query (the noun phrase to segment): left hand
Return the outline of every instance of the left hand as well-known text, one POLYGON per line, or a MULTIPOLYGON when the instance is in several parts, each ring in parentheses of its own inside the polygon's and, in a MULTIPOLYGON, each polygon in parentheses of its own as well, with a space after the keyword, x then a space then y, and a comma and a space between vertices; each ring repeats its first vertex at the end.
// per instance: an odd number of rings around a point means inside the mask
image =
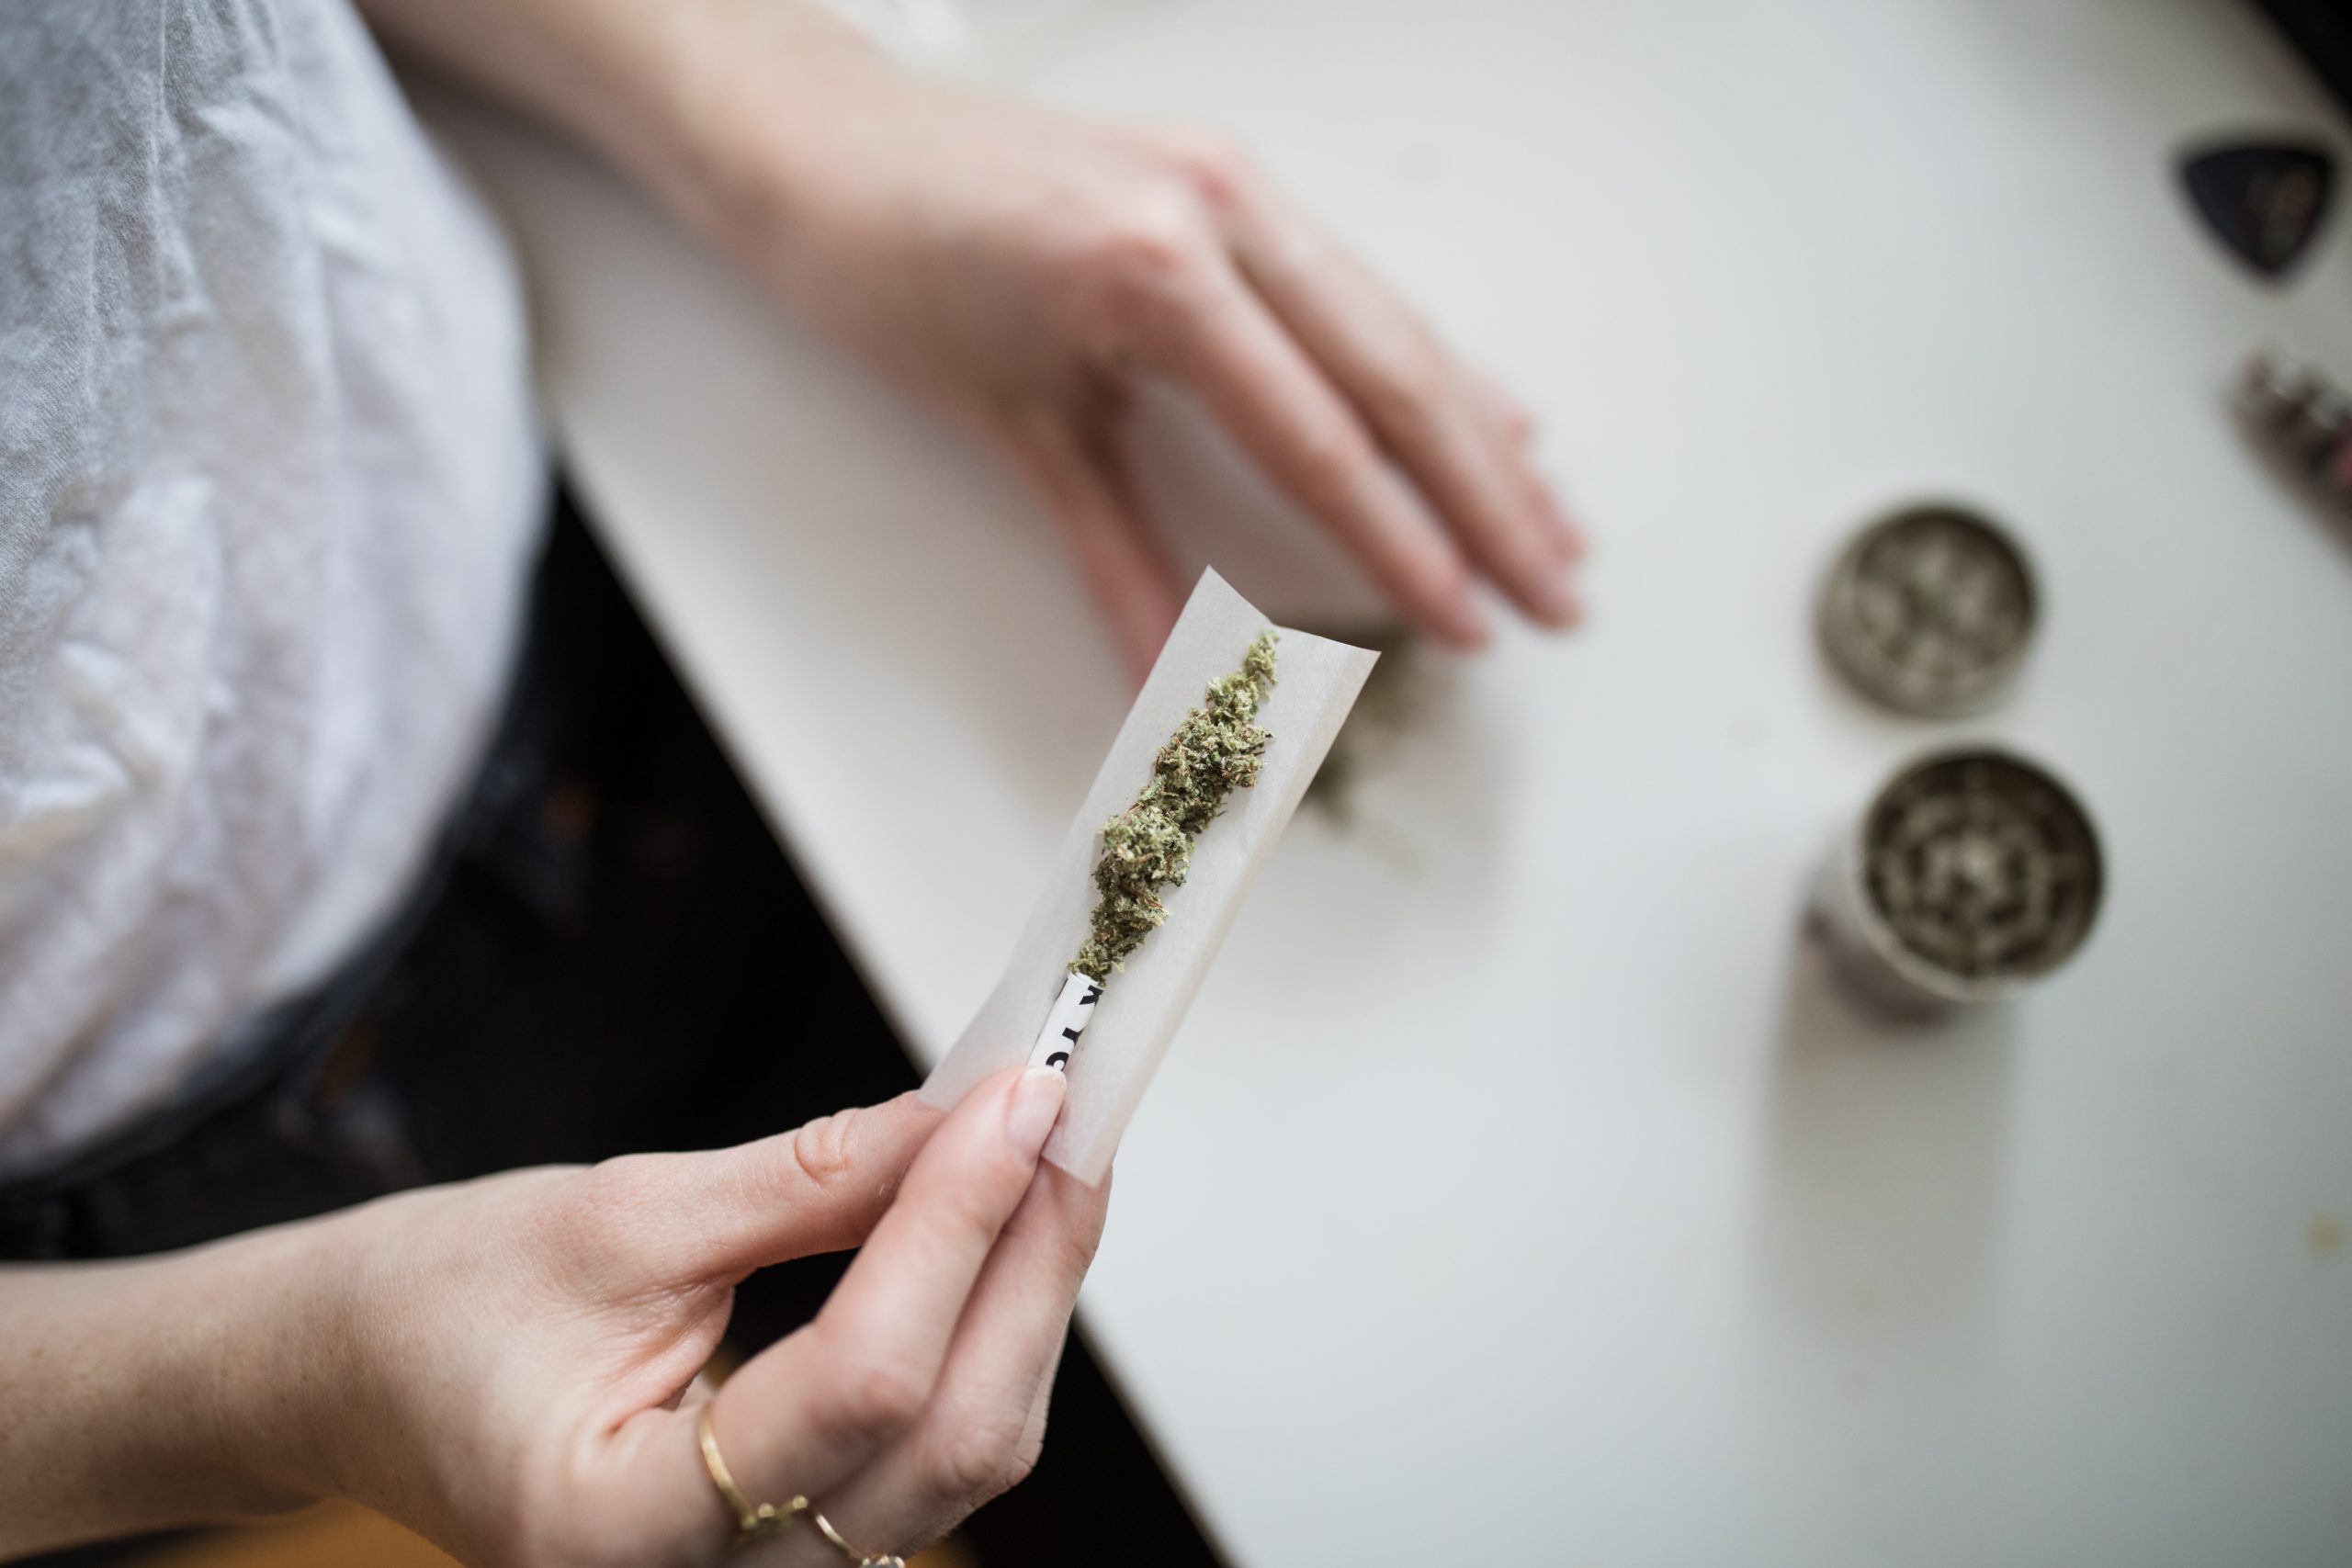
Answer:
POLYGON ((1158 546, 1121 450, 1121 416, 1138 376, 1161 376, 1201 400, 1243 449, 1427 633, 1460 648, 1482 644, 1489 629, 1476 585, 1483 578, 1537 623, 1562 627, 1580 614, 1571 578, 1583 544, 1529 457, 1529 418, 1231 144, 1211 134, 1101 124, 993 100, 904 73, 812 0, 360 0, 384 35, 600 145, 818 325, 983 434, 1031 479, 1057 518, 1133 666, 1148 668, 1180 608, 1182 590, 1158 546))
POLYGON ((919 81, 877 60, 836 69, 811 96, 806 83, 719 112, 741 122, 737 175, 701 215, 722 245, 822 328, 989 438, 1030 479, 1054 513, 1133 666, 1147 669, 1181 607, 1182 589, 1159 547, 1121 449, 1121 422, 1138 375, 1160 375, 1196 396, 1269 476, 1356 560, 1419 629, 1458 648, 1480 645, 1488 630, 1473 582, 1483 577, 1536 622, 1560 627, 1580 613, 1570 575, 1583 545, 1528 456, 1529 419, 1494 384, 1446 349, 1422 320, 1229 142, 1200 132, 1127 128, 1060 117, 919 81))

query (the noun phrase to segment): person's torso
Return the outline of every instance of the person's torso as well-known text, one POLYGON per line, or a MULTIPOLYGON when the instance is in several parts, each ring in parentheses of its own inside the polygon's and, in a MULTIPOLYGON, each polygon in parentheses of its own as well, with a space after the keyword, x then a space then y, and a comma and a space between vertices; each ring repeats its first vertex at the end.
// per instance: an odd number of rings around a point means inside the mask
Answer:
POLYGON ((543 507, 543 464, 532 423, 518 283, 492 225, 422 133, 346 0, 23 0, 0 10, 0 1175, 51 1163, 165 1095, 244 1014, 319 977, 399 900, 471 761, 499 697, 543 507))

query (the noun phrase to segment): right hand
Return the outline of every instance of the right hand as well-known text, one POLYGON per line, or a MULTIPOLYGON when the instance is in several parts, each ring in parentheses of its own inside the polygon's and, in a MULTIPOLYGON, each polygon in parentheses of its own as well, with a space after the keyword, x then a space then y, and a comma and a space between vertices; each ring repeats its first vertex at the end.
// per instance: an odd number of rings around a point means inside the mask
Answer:
MULTIPOLYGON (((1048 1394, 1079 1284, 1096 1247, 1108 1197, 1037 1161, 1063 1095, 1060 1074, 1038 1068, 992 1077, 944 1119, 909 1096, 733 1150, 625 1157, 586 1169, 539 1169, 400 1196, 327 1222, 342 1365, 317 1440, 322 1489, 352 1496, 416 1529, 475 1568, 622 1568, 721 1562, 736 1531, 700 1460, 695 1417, 710 1394, 695 1377, 724 1329, 734 1286, 752 1269, 790 1257, 861 1247, 817 1319, 750 1359, 714 1397, 714 1429, 739 1485, 754 1503, 806 1495, 864 1552, 911 1552, 1026 1473, 1040 1451, 1048 1394)), ((841 1562, 804 1520, 744 1560, 813 1568, 841 1562)))

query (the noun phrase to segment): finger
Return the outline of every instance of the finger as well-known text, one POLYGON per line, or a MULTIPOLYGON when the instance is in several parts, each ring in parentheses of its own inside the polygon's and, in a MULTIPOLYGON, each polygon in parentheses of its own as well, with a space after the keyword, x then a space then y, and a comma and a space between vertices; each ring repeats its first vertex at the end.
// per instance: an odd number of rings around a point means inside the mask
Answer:
POLYGON ((1561 504, 1554 488, 1528 455, 1536 430, 1532 414, 1507 389, 1485 372, 1473 368, 1467 373, 1513 446, 1524 460, 1515 467, 1529 489, 1531 502, 1539 509, 1546 532, 1562 561, 1580 561, 1588 549, 1584 533, 1561 504))
MULTIPOLYGON (((1566 569, 1574 557, 1568 542, 1554 526, 1541 497, 1541 482, 1499 425, 1442 369, 1425 373, 1430 390, 1424 398, 1375 404, 1374 427, 1483 570, 1526 615, 1544 626, 1564 627, 1576 620, 1581 609, 1566 569)), ((1357 398, 1370 400, 1374 394, 1360 382, 1350 389, 1357 398)))
POLYGON ((1439 639, 1464 647, 1479 647, 1489 634, 1463 555, 1385 460, 1365 424, 1220 253, 1211 252, 1188 269, 1155 311, 1145 312, 1136 326, 1132 352, 1200 398, 1228 433, 1305 512, 1340 541, 1416 624, 1439 639))
POLYGON ((1473 367, 1464 370, 1477 394, 1485 400, 1494 417, 1515 446, 1525 446, 1532 441, 1534 432, 1533 416, 1514 395, 1489 373, 1473 367))
MULTIPOLYGON (((1066 1352, 1074 1316, 1075 1299, 1069 1313, 1065 1313, 1059 1332, 1045 1361, 1043 1373, 1032 1393, 1018 1451, 1023 1477, 1035 1464, 1041 1454, 1052 1395, 1066 1352)), ((1097 1190, 1106 1206, 1112 1177, 1108 1172, 1097 1190)), ((1097 1215, 1095 1242, 1099 1245, 1102 1215, 1097 1215)))
POLYGON ((657 1259, 665 1274, 684 1278, 737 1277, 786 1258, 845 1248, 861 1242, 888 1206, 906 1170, 943 1118, 910 1092, 878 1106, 846 1111, 736 1148, 693 1153, 631 1156, 605 1162, 590 1172, 586 1198, 604 1220, 617 1213, 635 1220, 636 1249, 657 1259))
POLYGON ((928 1404, 964 1307, 1000 1234, 1030 1186, 1041 1148, 1061 1105, 1065 1080, 1050 1069, 1022 1069, 1000 1075, 968 1095, 935 1131, 910 1168, 899 1194, 814 1321, 747 1363, 724 1385, 711 1416, 723 1452, 748 1491, 772 1499, 826 1489, 854 1471, 917 1420, 928 1404))
POLYGON ((1565 571, 1567 544, 1541 499, 1543 486, 1513 433, 1510 412, 1481 393, 1425 326, 1372 272, 1265 183, 1250 178, 1227 210, 1227 225, 1244 273, 1283 322, 1345 394, 1487 574, 1534 620, 1557 626, 1574 619, 1577 604, 1565 571))
POLYGON ((1019 1483, 1035 1464, 1043 1440, 1046 1406, 1081 1282, 1099 1243, 1107 1210, 1109 1183, 1094 1189, 1051 1167, 1043 1168, 992 1254, 959 1325, 937 1389, 919 1422, 898 1442, 826 1498, 827 1516, 864 1550, 908 1552, 942 1534, 978 1506, 1019 1483))
POLYGON ((1526 456, 1534 423, 1527 410, 1489 375, 1456 361, 1442 349, 1417 313, 1349 249, 1336 242, 1277 186, 1241 164, 1233 176, 1232 197, 1220 206, 1221 220, 1247 276, 1345 390, 1359 398, 1376 431, 1401 452, 1418 480, 1453 496, 1450 512, 1473 518, 1483 502, 1491 511, 1497 481, 1514 494, 1518 525, 1532 524, 1556 553, 1570 545, 1576 534, 1526 456), (1434 446, 1427 428, 1435 412, 1464 406, 1487 450, 1470 455, 1484 460, 1485 474, 1460 468, 1464 453, 1434 446))
POLYGON ((1052 1396, 1058 1372, 1066 1354, 1071 1322, 1066 1320, 1051 1354, 1045 1375, 1035 1390, 1023 1426, 1021 1450, 1023 1466, 1033 1467, 1041 1456, 1052 1396))
POLYGON ((1172 568, 1154 536, 1108 412, 1089 420, 1042 410, 1006 431, 1001 438, 1062 527, 1087 586, 1106 616, 1130 671, 1138 680, 1149 671, 1182 608, 1182 596, 1172 568))

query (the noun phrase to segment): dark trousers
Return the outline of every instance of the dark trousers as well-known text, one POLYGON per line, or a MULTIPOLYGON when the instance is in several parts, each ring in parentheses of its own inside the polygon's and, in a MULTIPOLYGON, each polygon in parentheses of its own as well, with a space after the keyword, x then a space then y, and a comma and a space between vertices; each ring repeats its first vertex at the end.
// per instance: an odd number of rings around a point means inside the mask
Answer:
MULTIPOLYGON (((477 782, 401 917, 318 991, 277 1010, 254 1044, 144 1122, 50 1179, 0 1190, 0 1258, 102 1258, 162 1250, 342 1206, 401 1188, 538 1163, 592 1161, 623 1152, 729 1145, 912 1087, 917 1076, 584 530, 566 506, 543 559, 511 703, 477 782), (833 1043, 822 1053, 794 1048, 811 1033, 833 1043)), ((1077 1337, 1057 1384, 1055 1439, 1033 1481, 973 1520, 967 1536, 989 1564, 1086 1562, 1106 1539, 1125 1562, 1214 1561, 1077 1337)), ((842 1259, 813 1259, 762 1272, 741 1288, 729 1339, 749 1352, 808 1320, 839 1275, 842 1259)))

